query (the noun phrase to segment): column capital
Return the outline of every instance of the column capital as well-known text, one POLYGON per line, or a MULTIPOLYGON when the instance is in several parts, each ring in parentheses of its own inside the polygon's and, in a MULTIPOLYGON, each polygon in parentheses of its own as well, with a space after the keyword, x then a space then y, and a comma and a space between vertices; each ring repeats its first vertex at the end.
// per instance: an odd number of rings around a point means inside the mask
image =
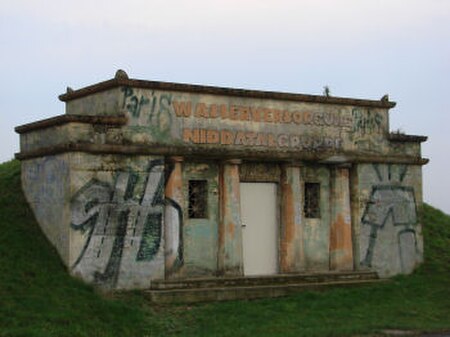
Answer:
POLYGON ((221 162, 224 164, 234 165, 238 165, 242 164, 242 160, 240 159, 228 159, 221 162))
POLYGON ((282 163, 282 166, 287 167, 301 167, 305 166, 305 163, 302 161, 294 160, 290 160, 292 161, 286 161, 282 163))
POLYGON ((166 160, 170 162, 177 163, 179 163, 184 161, 184 157, 180 156, 172 156, 170 157, 166 157, 166 160))
POLYGON ((348 162, 344 163, 341 163, 333 165, 336 167, 334 168, 350 168, 352 167, 352 163, 348 162))

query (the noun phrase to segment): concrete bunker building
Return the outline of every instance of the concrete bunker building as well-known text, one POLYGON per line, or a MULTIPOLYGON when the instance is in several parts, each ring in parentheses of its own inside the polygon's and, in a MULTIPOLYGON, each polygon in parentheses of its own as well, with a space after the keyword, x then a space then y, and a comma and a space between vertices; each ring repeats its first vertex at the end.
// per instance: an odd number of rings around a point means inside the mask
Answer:
POLYGON ((108 289, 149 288, 153 282, 199 278, 223 278, 239 276, 340 272, 376 271, 381 277, 410 272, 423 260, 423 243, 420 213, 422 202, 422 167, 428 160, 421 157, 420 143, 427 137, 390 133, 389 128, 389 110, 396 105, 385 96, 380 101, 224 88, 129 79, 126 73, 120 70, 113 79, 77 90, 68 89, 60 98, 66 105, 66 114, 17 127, 22 150, 15 156, 22 161, 22 181, 24 192, 44 233, 55 247, 72 274, 108 289))

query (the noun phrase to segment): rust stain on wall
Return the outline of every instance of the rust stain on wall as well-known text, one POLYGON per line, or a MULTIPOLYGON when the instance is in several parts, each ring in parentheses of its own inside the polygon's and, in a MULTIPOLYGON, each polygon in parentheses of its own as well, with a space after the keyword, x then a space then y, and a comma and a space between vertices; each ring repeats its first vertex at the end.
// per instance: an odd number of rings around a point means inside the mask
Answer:
POLYGON ((335 255, 335 258, 330 260, 335 262, 330 265, 331 269, 338 269, 339 267, 346 266, 348 268, 353 266, 352 246, 351 229, 351 224, 347 222, 342 214, 338 214, 337 219, 332 225, 332 229, 330 233, 330 251, 331 255, 335 255))
POLYGON ((292 261, 293 257, 292 250, 292 246, 295 236, 295 219, 294 208, 293 193, 292 188, 287 180, 286 173, 284 173, 282 180, 282 217, 284 225, 283 228, 281 242, 281 255, 280 253, 281 261, 281 269, 283 272, 287 272, 291 271, 292 261))
POLYGON ((234 237, 235 233, 235 224, 233 223, 229 223, 227 227, 227 233, 230 237, 231 240, 234 237))

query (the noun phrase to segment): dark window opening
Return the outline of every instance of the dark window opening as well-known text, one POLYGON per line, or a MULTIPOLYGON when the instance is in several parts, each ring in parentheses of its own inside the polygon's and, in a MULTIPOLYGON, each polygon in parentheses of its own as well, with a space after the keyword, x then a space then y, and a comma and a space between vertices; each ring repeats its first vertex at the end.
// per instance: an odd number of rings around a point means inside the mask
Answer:
POLYGON ((304 204, 304 213, 306 218, 320 218, 320 183, 305 183, 304 204))
POLYGON ((207 218, 207 180, 189 180, 189 197, 188 214, 189 218, 207 218))

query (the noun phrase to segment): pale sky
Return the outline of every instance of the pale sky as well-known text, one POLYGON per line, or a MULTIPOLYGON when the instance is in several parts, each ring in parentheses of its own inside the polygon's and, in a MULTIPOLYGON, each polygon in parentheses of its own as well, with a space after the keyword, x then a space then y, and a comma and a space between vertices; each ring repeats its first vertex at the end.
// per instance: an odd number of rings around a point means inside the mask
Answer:
POLYGON ((111 78, 119 67, 126 70, 131 78, 312 94, 321 94, 325 85, 330 87, 332 96, 378 99, 387 93, 398 104, 391 112, 391 130, 400 129, 407 134, 428 135, 429 139, 423 146, 423 156, 431 160, 424 168, 424 200, 450 214, 450 180, 449 176, 450 166, 450 106, 448 98, 450 89, 450 0, 385 0, 313 0, 309 1, 257 0, 191 0, 63 1, 0 0, 0 72, 3 78, 0 82, 1 136, 0 163, 10 159, 19 149, 19 136, 12 131, 15 126, 65 113, 64 104, 56 98, 69 86, 75 89, 111 78))

